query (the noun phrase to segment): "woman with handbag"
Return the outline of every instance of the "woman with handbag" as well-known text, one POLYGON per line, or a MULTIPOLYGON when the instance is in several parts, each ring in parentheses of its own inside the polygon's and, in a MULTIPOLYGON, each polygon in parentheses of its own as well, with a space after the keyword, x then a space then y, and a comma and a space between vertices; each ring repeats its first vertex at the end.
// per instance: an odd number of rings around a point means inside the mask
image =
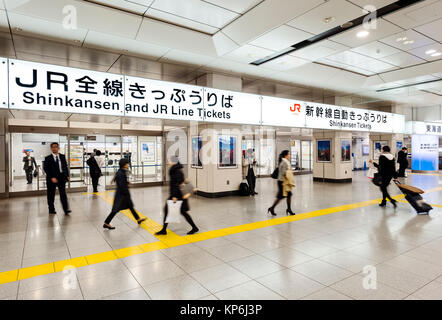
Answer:
POLYGON ((397 180, 397 174, 395 166, 395 161, 394 157, 390 152, 390 147, 385 145, 382 149, 382 153, 379 157, 379 163, 376 163, 371 160, 370 161, 378 170, 378 174, 380 178, 375 175, 373 181, 376 185, 376 180, 379 180, 379 186, 383 196, 382 201, 378 206, 385 207, 386 205, 386 199, 389 199, 395 208, 397 207, 396 200, 392 199, 388 192, 387 188, 391 181, 393 179, 397 180))
MULTIPOLYGON (((181 214, 191 226, 192 228, 187 234, 191 235, 199 231, 198 227, 196 226, 188 212, 190 209, 189 205, 188 200, 191 194, 187 189, 184 174, 182 171, 183 167, 175 156, 171 158, 169 164, 170 190, 170 194, 168 200, 172 200, 175 204, 178 201, 182 201, 180 211, 181 214)), ((166 235, 168 223, 166 222, 168 213, 168 207, 167 202, 164 209, 164 215, 163 228, 155 234, 158 235, 166 235)))
POLYGON ((32 184, 33 177, 36 177, 38 174, 38 167, 35 158, 31 156, 29 151, 26 151, 25 156, 24 158, 23 156, 23 164, 24 162, 23 169, 26 174, 27 184, 32 184))
POLYGON ((292 194, 291 190, 294 185, 294 178, 289 159, 290 159, 290 155, 289 150, 283 150, 279 156, 278 174, 277 177, 278 191, 275 202, 273 204, 268 210, 267 212, 276 217, 274 210, 277 204, 284 198, 286 198, 287 204, 286 215, 296 215, 291 209, 291 200, 292 194))

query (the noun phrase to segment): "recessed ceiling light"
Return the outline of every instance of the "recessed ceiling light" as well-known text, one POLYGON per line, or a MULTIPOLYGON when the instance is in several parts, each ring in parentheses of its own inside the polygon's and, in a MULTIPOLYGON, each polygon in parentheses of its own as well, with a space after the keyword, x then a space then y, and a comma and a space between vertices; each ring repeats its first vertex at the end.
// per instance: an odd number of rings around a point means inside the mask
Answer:
POLYGON ((405 45, 414 43, 414 40, 406 40, 408 41, 404 41, 403 44, 405 45))
POLYGON ((398 42, 407 40, 407 37, 399 37, 401 38, 397 38, 396 41, 398 42))
POLYGON ((436 52, 436 50, 432 49, 428 50, 425 52, 425 54, 430 55, 436 52))
POLYGON ((430 55, 433 57, 440 56, 442 53, 441 52, 437 52, 430 55))
POLYGON ((335 21, 335 17, 330 16, 332 17, 327 17, 323 19, 324 24, 325 23, 329 23, 335 21))
POLYGON ((356 35, 357 37, 361 38, 365 37, 369 35, 369 32, 366 30, 361 30, 363 31, 359 31, 356 35))
POLYGON ((342 28, 348 28, 353 26, 353 22, 349 21, 350 22, 347 22, 341 25, 342 28))

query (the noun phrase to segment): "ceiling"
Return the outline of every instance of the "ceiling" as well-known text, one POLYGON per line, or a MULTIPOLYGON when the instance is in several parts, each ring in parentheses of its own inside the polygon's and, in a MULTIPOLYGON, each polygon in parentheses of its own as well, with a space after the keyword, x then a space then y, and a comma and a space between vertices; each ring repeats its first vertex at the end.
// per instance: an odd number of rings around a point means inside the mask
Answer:
POLYGON ((407 106, 425 106, 442 104, 442 81, 430 81, 442 79, 442 0, 426 0, 375 20, 365 37, 357 37, 363 26, 356 27, 259 66, 250 63, 368 13, 368 5, 380 8, 394 2, 390 0, 315 0, 303 1, 281 0, 46 0, 0 0, 0 56, 138 76, 171 81, 190 82, 209 71, 240 75, 243 79, 243 91, 333 103, 330 99, 337 95, 350 97, 348 104, 361 106, 373 103, 381 106, 391 102, 407 106), (397 89, 377 92, 391 87, 397 89), (414 85, 419 82, 429 83, 414 85))

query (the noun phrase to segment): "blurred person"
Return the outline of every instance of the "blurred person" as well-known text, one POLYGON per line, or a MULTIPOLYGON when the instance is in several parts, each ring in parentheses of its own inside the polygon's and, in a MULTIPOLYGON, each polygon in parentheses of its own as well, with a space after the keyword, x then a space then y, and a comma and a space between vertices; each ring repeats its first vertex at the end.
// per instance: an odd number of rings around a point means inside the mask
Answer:
POLYGON ((408 155, 408 149, 405 147, 403 147, 398 153, 398 157, 397 161, 399 164, 399 170, 397 176, 400 177, 406 177, 406 176, 405 172, 409 164, 408 161, 407 157, 408 155))
POLYGON ((371 160, 369 161, 378 169, 378 173, 381 177, 381 185, 379 186, 383 197, 381 202, 378 206, 385 207, 386 205, 386 199, 389 199, 395 208, 397 207, 396 200, 392 199, 388 192, 388 186, 393 178, 394 179, 397 180, 397 173, 395 167, 395 160, 393 154, 390 153, 390 147, 385 145, 382 149, 382 152, 379 157, 378 163, 376 163, 371 160))
POLYGON ((23 156, 23 161, 24 165, 23 166, 23 170, 25 171, 27 182, 27 184, 32 184, 33 177, 33 173, 37 168, 37 164, 35 158, 31 156, 30 152, 26 150, 25 154, 26 154, 24 158, 23 156))
POLYGON ((96 149, 94 157, 92 154, 91 156, 87 161, 90 170, 89 171, 92 182, 93 188, 93 192, 98 192, 98 187, 99 179, 102 175, 102 173, 101 169, 104 165, 104 161, 102 157, 101 156, 101 151, 96 149))

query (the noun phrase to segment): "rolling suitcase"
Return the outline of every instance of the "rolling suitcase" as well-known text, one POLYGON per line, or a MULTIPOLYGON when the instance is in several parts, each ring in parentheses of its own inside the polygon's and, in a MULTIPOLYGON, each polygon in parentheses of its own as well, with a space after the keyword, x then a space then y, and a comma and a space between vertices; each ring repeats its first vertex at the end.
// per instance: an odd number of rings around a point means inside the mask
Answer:
POLYGON ((412 186, 405 185, 395 181, 396 184, 403 194, 405 194, 405 198, 416 211, 418 214, 422 213, 429 214, 429 211, 433 209, 432 206, 425 202, 420 194, 424 193, 425 192, 420 189, 412 186))

